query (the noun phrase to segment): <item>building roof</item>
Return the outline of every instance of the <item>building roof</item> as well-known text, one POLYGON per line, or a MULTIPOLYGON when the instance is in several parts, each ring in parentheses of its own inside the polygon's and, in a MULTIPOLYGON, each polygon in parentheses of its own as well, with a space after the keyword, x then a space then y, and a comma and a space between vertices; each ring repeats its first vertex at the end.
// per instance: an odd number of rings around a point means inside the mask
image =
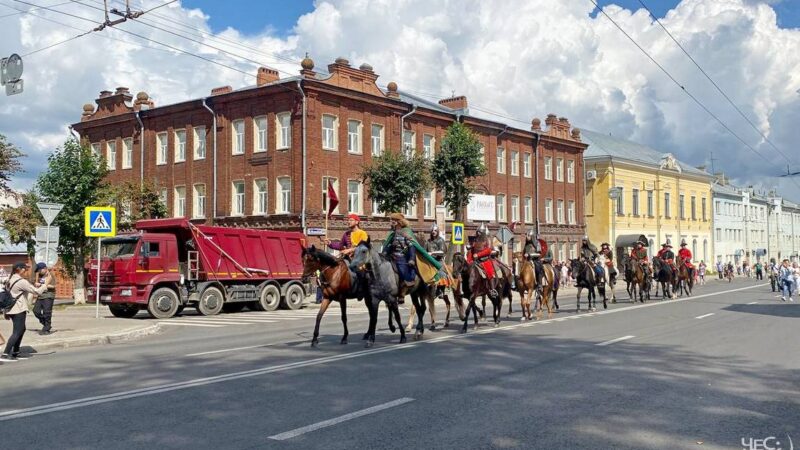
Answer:
POLYGON ((734 186, 730 185, 723 185, 716 182, 712 184, 712 192, 715 194, 720 194, 734 196, 742 197, 742 192, 734 186))
MULTIPOLYGON (((648 146, 590 130, 581 130, 582 141, 590 145, 584 152, 584 159, 601 158, 616 158, 649 165, 657 168, 661 166, 665 158, 672 155, 671 154, 658 151, 648 146)), ((682 173, 711 178, 711 174, 696 168, 687 163, 674 159, 682 173)))
POLYGON ((0 238, 3 242, 0 242, 0 255, 27 255, 27 245, 23 243, 21 244, 15 244, 11 243, 8 231, 4 229, 0 229, 0 238))

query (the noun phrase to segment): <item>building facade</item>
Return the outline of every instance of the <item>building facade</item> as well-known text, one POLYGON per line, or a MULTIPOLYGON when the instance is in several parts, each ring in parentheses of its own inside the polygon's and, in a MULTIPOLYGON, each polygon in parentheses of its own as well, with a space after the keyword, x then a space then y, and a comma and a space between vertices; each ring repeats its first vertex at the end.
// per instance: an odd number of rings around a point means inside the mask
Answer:
MULTIPOLYGON (((134 98, 126 87, 102 92, 95 105, 85 104, 81 121, 73 125, 83 141, 106 158, 112 182, 155 182, 171 216, 217 224, 303 231, 324 226, 328 184, 332 184, 340 201, 329 225, 333 238, 345 230, 344 214, 355 213, 364 218, 363 225, 374 239, 385 236, 389 226, 383 212, 377 210, 361 181, 362 167, 386 150, 420 152, 432 159, 439 149, 447 127, 457 120, 469 125, 483 144, 488 174, 477 181, 479 192, 497 196, 497 221, 489 226, 492 231, 507 225, 520 235, 534 227, 568 256, 574 255, 584 231, 582 157, 586 145, 567 119, 549 115, 543 124, 535 118, 528 130, 470 116, 466 97, 454 97, 435 102, 399 90, 393 81, 384 90, 376 84, 378 76, 367 63, 355 68, 341 57, 327 67, 328 75, 315 73, 313 60, 304 59, 299 76, 281 79, 273 69, 259 68, 255 86, 234 90, 230 87, 215 88, 208 97, 157 107, 144 91, 134 98)), ((416 231, 427 232, 436 219, 436 206, 442 202, 441 194, 432 190, 403 211, 416 231)), ((467 222, 468 231, 479 225, 467 222)))
POLYGON ((657 252, 663 242, 669 240, 677 250, 682 239, 686 241, 696 261, 709 261, 713 254, 712 245, 711 175, 677 160, 670 154, 661 152, 640 144, 616 138, 600 133, 584 130, 581 137, 589 146, 584 154, 586 185, 586 221, 590 239, 597 244, 608 242, 615 248, 622 248, 626 243, 620 241, 620 236, 637 235, 646 235, 649 245, 648 250, 651 255, 657 252), (619 195, 616 200, 611 199, 612 188, 619 195))

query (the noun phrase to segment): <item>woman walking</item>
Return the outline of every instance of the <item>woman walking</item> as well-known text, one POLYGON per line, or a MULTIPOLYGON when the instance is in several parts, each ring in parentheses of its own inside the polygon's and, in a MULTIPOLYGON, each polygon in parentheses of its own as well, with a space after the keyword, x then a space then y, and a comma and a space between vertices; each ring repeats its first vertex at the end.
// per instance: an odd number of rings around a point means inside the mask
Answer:
POLYGON ((791 295, 794 289, 794 273, 792 268, 789 264, 789 260, 784 258, 780 271, 780 279, 782 290, 782 295, 781 300, 785 302, 787 298, 792 302, 791 295))
POLYGON ((13 324, 13 331, 6 344, 5 350, 0 357, 0 361, 5 362, 11 362, 26 358, 20 356, 20 345, 26 330, 25 322, 28 310, 28 304, 27 295, 32 294, 40 295, 47 291, 47 285, 41 285, 37 282, 35 287, 25 278, 30 268, 26 263, 21 262, 13 265, 12 274, 8 282, 8 288, 12 297, 17 301, 6 314, 6 319, 11 320, 13 324))
POLYGON ((701 285, 705 285, 705 276, 707 267, 703 260, 701 260, 700 265, 699 263, 698 270, 699 284, 701 285))

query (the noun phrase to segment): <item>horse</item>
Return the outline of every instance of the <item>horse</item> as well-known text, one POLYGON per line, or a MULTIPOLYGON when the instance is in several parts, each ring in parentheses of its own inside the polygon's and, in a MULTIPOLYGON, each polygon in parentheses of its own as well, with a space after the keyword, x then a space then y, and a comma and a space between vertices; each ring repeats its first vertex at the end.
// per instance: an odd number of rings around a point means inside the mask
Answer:
POLYGON ((678 270, 678 274, 676 282, 677 289, 680 296, 682 297, 685 292, 688 296, 692 296, 692 290, 694 282, 694 278, 690 272, 685 260, 679 257, 678 270))
POLYGON ((541 319, 543 312, 543 308, 546 307, 548 312, 548 319, 551 318, 553 311, 550 299, 553 298, 553 293, 558 291, 558 284, 556 280, 555 270, 550 263, 545 263, 543 266, 543 277, 545 282, 541 289, 541 294, 535 307, 537 314, 537 320, 541 319))
MULTIPOLYGON (((447 293, 447 286, 439 285, 437 287, 435 297, 427 299, 427 308, 429 312, 431 320, 430 330, 434 332, 437 328, 437 324, 435 306, 435 298, 441 298, 444 300, 447 310, 446 317, 443 325, 444 329, 449 327, 449 323, 451 311, 451 302, 447 293)), ((406 328, 406 332, 411 332, 414 326, 416 317, 415 308, 412 303, 409 312, 409 319, 406 328)), ((448 285, 452 288, 457 282, 452 275, 450 267, 445 267, 448 279, 448 285)), ((456 308, 459 315, 459 318, 463 320, 463 304, 457 303, 456 308)))
MULTIPOLYGON (((501 273, 505 281, 504 288, 500 291, 500 303, 502 308, 503 299, 508 299, 508 309, 506 317, 510 317, 513 312, 512 303, 513 300, 511 287, 514 283, 514 276, 510 267, 503 263, 495 259, 496 264, 495 265, 496 269, 495 276, 499 276, 501 273)), ((486 295, 482 295, 482 307, 479 311, 480 317, 486 320, 485 310, 486 308, 486 295)))
MULTIPOLYGON (((580 311, 580 296, 583 289, 587 289, 588 295, 587 299, 589 310, 596 310, 596 294, 595 290, 596 284, 594 268, 582 258, 571 260, 571 268, 576 280, 575 285, 577 288, 577 296, 576 313, 580 311)), ((604 305, 606 302, 604 299, 604 305)))
MULTIPOLYGON (((400 279, 389 257, 377 251, 373 251, 371 241, 368 239, 359 243, 353 254, 353 265, 357 267, 359 271, 365 274, 370 299, 367 303, 369 314, 369 325, 368 330, 363 339, 367 341, 365 346, 369 348, 374 345, 378 311, 378 307, 381 301, 385 302, 389 311, 389 319, 388 324, 392 334, 399 328, 401 335, 399 343, 406 343, 405 330, 402 326, 398 303, 403 291, 400 287, 400 279), (397 329, 393 323, 397 322, 397 329)), ((425 303, 420 301, 420 297, 425 297, 426 301, 434 295, 432 290, 417 274, 415 286, 408 288, 417 316, 418 321, 414 338, 419 340, 424 332, 423 320, 426 309, 425 303)))
POLYGON ((465 313, 463 324, 461 332, 464 333, 467 331, 467 326, 470 310, 475 318, 475 325, 477 328, 477 316, 478 308, 475 302, 478 296, 488 295, 493 305, 493 319, 495 327, 499 326, 499 317, 501 313, 502 305, 502 293, 511 288, 505 275, 496 277, 498 281, 496 291, 496 295, 491 295, 492 290, 490 280, 483 277, 483 270, 477 262, 470 264, 468 263, 461 266, 462 292, 469 300, 465 313))
POLYGON ((312 245, 308 248, 303 248, 301 252, 303 261, 303 278, 307 278, 315 274, 318 269, 323 292, 323 299, 317 315, 311 346, 315 347, 318 343, 319 331, 321 321, 332 301, 340 302, 341 318, 344 330, 344 334, 341 339, 340 344, 347 344, 349 335, 346 311, 348 298, 362 298, 366 296, 358 281, 356 274, 350 270, 344 260, 336 258, 312 245))
POLYGON ((635 291, 634 278, 634 268, 631 263, 631 259, 628 255, 624 255, 621 259, 622 268, 623 274, 623 278, 626 283, 626 290, 629 295, 629 299, 633 301, 636 293, 635 291))
POLYGON ((534 296, 538 297, 538 295, 535 270, 532 264, 525 258, 523 254, 518 252, 514 254, 514 258, 520 263, 520 272, 516 279, 516 289, 520 296, 520 301, 522 313, 521 321, 532 320, 531 304, 534 296))
POLYGON ((662 288, 662 298, 669 296, 669 298, 675 298, 674 287, 674 276, 672 268, 664 261, 660 258, 654 256, 653 261, 653 280, 657 282, 656 287, 656 297, 658 294, 658 284, 660 284, 662 288))
POLYGON ((609 298, 606 294, 610 291, 610 297, 612 303, 616 303, 616 298, 614 288, 616 281, 612 281, 610 276, 610 272, 607 265, 607 260, 603 254, 597 256, 596 264, 602 268, 603 274, 603 279, 597 282, 602 288, 601 292, 604 298, 604 304, 609 298))
POLYGON ((640 262, 631 258, 628 261, 628 267, 625 271, 630 270, 632 274, 631 284, 632 290, 632 295, 631 299, 635 302, 636 292, 638 286, 638 295, 640 303, 644 303, 644 299, 650 299, 650 288, 647 273, 640 262))

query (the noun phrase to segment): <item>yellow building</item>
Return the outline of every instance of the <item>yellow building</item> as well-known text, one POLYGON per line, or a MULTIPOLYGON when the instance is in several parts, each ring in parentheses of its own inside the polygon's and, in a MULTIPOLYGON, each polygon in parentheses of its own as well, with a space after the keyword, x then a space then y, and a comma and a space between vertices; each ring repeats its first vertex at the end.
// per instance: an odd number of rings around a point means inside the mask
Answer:
POLYGON ((681 240, 685 240, 693 254, 695 262, 703 260, 708 264, 712 259, 712 177, 709 173, 681 162, 668 153, 662 153, 647 146, 616 138, 600 133, 582 130, 582 138, 589 146, 584 153, 586 185, 585 209, 587 230, 591 242, 599 247, 602 242, 612 243, 613 248, 619 248, 623 243, 622 235, 645 235, 649 243, 649 255, 655 254, 664 242, 669 240, 677 253, 681 240))

